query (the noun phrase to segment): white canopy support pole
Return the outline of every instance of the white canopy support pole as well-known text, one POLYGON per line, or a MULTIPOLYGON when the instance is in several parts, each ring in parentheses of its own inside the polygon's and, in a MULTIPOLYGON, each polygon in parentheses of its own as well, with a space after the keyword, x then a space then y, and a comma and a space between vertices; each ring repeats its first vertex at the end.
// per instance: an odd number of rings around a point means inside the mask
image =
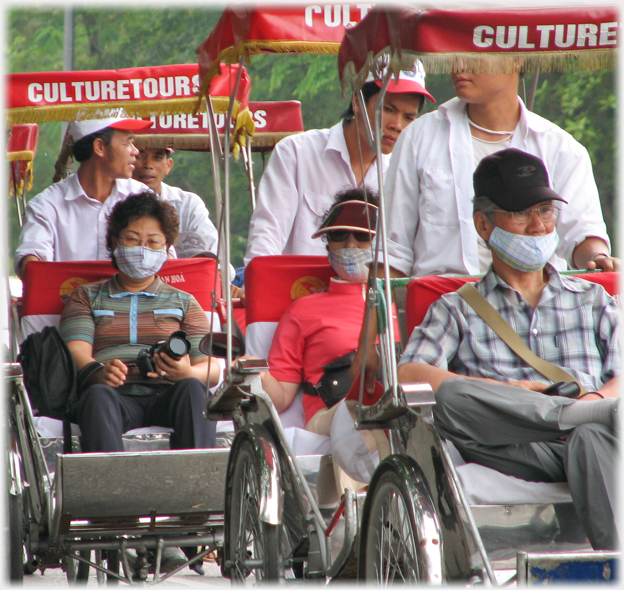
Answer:
MULTIPOLYGON (((207 93, 206 100, 208 115, 208 120, 210 147, 210 153, 212 165, 214 193, 215 197, 215 210, 219 240, 217 252, 219 258, 221 258, 221 237, 223 233, 221 175, 220 171, 223 152, 216 123, 216 119, 211 98, 207 93)), ((216 294, 213 290, 213 295, 211 303, 211 320, 210 322, 211 330, 210 351, 212 348, 212 342, 213 320, 216 309, 216 294)), ((210 372, 211 356, 209 356, 207 382, 207 399, 210 399, 210 372)))
MULTIPOLYGON (((391 78, 391 72, 387 72, 384 78, 381 89, 377 95, 377 99, 374 111, 374 121, 375 131, 373 139, 369 138, 369 143, 375 152, 377 161, 379 210, 377 228, 377 235, 373 265, 373 276, 377 277, 379 249, 384 253, 383 260, 385 283, 384 289, 386 301, 387 327, 387 339, 381 339, 381 345, 386 347, 385 358, 390 359, 394 358, 394 327, 392 315, 392 303, 390 277, 390 270, 387 253, 387 242, 386 223, 384 211, 384 195, 381 144, 382 129, 381 116, 385 94, 391 78)), ((398 381, 396 363, 390 362, 384 371, 384 389, 391 388, 393 398, 398 401, 398 394, 397 385, 398 381)), ((365 333, 368 337, 368 328, 373 308, 372 304, 375 300, 373 288, 371 286, 368 293, 366 312, 364 324, 365 328, 365 333)), ((356 95, 363 117, 362 116, 368 138, 371 126, 361 90, 356 95)), ((366 352, 368 347, 364 346, 359 396, 361 402, 363 398, 363 391, 365 380, 366 352)), ((359 404, 358 411, 363 407, 359 404)))
POLYGON ((220 169, 223 156, 223 152, 219 137, 218 130, 216 124, 216 120, 211 98, 207 95, 206 100, 208 116, 210 147, 210 151, 213 170, 213 181, 215 193, 215 214, 220 227, 221 223, 222 200, 221 181, 220 169))
POLYGON ((355 97, 362 113, 362 118, 364 126, 365 133, 371 150, 376 152, 376 145, 375 138, 366 108, 366 104, 361 89, 355 93, 355 97))
MULTIPOLYGON (((378 94, 378 98, 374 110, 376 157, 377 162, 379 211, 378 218, 376 252, 380 249, 379 239, 381 235, 381 247, 383 254, 383 275, 385 279, 384 287, 386 302, 385 306, 388 338, 380 343, 386 347, 386 359, 394 359, 395 355, 394 344, 395 340, 392 310, 392 297, 387 238, 387 228, 385 212, 385 203, 384 182, 382 166, 381 138, 383 133, 382 124, 382 113, 385 94, 392 75, 388 68, 384 78, 381 90, 378 94)), ((385 368, 385 376, 388 380, 388 384, 384 383, 385 387, 390 386, 392 390, 392 398, 398 406, 398 379, 396 362, 389 362, 385 368)))
POLYGON ((235 83, 230 98, 229 106, 225 121, 225 136, 223 156, 224 174, 223 217, 224 234, 220 241, 222 257, 221 266, 222 291, 225 296, 226 306, 226 341, 227 345, 226 360, 226 379, 231 378, 232 362, 232 302, 230 286, 229 270, 231 257, 230 248, 230 191, 231 125, 233 108, 243 71, 243 60, 241 56, 235 83))
POLYGON ((251 141, 251 137, 245 130, 246 144, 245 148, 243 151, 244 158, 247 175, 249 180, 249 184, 251 207, 252 213, 256 205, 256 191, 253 168, 253 158, 251 141))

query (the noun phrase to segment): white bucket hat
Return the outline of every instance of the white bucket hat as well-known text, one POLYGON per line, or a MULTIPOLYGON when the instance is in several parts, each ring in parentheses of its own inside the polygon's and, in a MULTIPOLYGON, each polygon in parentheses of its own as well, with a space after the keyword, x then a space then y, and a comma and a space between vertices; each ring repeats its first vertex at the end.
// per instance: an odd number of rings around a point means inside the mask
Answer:
POLYGON ((330 433, 330 443, 332 458, 353 480, 368 484, 379 461, 379 454, 377 450, 370 452, 369 451, 360 432, 356 430, 354 421, 344 400, 341 400, 332 420, 330 433))

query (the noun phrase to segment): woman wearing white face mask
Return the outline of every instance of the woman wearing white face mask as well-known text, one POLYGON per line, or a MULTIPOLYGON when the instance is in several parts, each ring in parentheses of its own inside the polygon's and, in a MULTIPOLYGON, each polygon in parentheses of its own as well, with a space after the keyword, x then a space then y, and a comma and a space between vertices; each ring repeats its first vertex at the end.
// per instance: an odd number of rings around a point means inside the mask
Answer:
POLYGON ((120 271, 111 279, 80 286, 72 294, 63 312, 60 330, 76 362, 80 394, 75 414, 81 429, 81 443, 83 452, 111 452, 123 450, 122 433, 135 428, 154 425, 172 427, 171 448, 178 449, 215 447, 215 424, 203 418, 207 379, 213 384, 218 380, 219 368, 214 358, 208 371, 208 360, 198 349, 199 340, 211 329, 206 315, 193 296, 163 283, 156 274, 167 259, 168 252, 177 237, 179 221, 175 209, 149 191, 128 197, 115 206, 108 220, 107 243, 114 266, 120 271), (136 365, 139 354, 156 343, 165 340, 175 331, 184 331, 187 342, 181 337, 171 344, 170 352, 155 352, 152 365, 136 365))
MULTIPOLYGON (((295 300, 281 318, 274 336, 268 360, 270 370, 262 375, 263 387, 271 398, 278 412, 283 412, 291 405, 300 389, 304 387, 303 404, 307 430, 330 436, 333 417, 340 405, 316 388, 324 373, 324 366, 354 351, 357 347, 364 312, 366 292, 378 211, 377 197, 369 193, 366 204, 363 189, 351 189, 338 194, 335 202, 314 237, 325 236, 329 261, 338 276, 332 278, 327 292, 314 294, 295 300)), ((388 451, 387 441, 382 433, 362 433, 368 449, 377 447, 382 458, 388 451), (377 444, 374 438, 377 434, 381 437, 377 444)), ((352 411, 355 402, 346 401, 352 411)), ((357 487, 343 478, 342 482, 357 487)))

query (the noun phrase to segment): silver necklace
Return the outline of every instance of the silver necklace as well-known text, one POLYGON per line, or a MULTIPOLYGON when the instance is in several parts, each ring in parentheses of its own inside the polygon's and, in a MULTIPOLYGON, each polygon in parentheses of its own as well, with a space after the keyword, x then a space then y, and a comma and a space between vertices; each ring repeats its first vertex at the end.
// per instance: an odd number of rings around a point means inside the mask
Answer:
POLYGON ((484 128, 475 123, 468 117, 469 124, 473 127, 483 132, 495 135, 509 135, 513 134, 513 131, 497 131, 484 128))

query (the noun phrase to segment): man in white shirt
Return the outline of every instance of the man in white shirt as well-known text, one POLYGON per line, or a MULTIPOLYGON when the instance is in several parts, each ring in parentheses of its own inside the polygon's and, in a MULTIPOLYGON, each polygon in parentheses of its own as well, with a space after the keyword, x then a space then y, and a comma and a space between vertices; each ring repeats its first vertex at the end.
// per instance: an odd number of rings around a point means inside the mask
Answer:
POLYGON ((614 270, 620 260, 611 257, 609 241, 588 153, 573 137, 554 124, 527 110, 517 94, 520 64, 513 73, 494 74, 458 72, 451 74, 457 96, 421 118, 401 135, 386 175, 386 209, 388 225, 390 265, 401 275, 417 276, 442 273, 482 274, 492 260, 488 250, 480 243, 472 221, 472 174, 480 160, 491 153, 513 147, 538 156, 545 164, 554 190, 569 202, 557 221, 560 244, 551 261, 557 269, 569 268, 614 270))
MULTIPOLYGON (((426 97, 434 103, 433 97, 424 89, 425 74, 420 62, 416 60, 413 71, 401 73, 399 80, 390 82, 384 101, 382 120, 383 135, 381 140, 382 162, 378 163, 366 139, 363 114, 355 100, 343 116, 343 120, 329 129, 317 129, 287 137, 277 144, 259 184, 257 204, 251 218, 245 264, 258 255, 294 254, 299 255, 326 255, 325 245, 320 238, 310 238, 331 206, 334 195, 342 190, 364 186, 378 191, 377 166, 381 165, 383 172, 387 168, 390 155, 399 136, 405 127, 417 118, 426 97)), ((362 90, 371 122, 381 83, 370 77, 362 90)))
POLYGON ((143 148, 139 152, 133 173, 134 179, 145 184, 163 199, 175 207, 180 219, 180 232, 195 232, 202 237, 207 251, 217 254, 218 238, 218 231, 210 219, 208 210, 203 200, 198 195, 164 183, 163 179, 168 175, 173 167, 174 162, 170 155, 174 152, 171 148, 143 148))
POLYGON ((110 118, 82 120, 69 123, 69 133, 73 139, 72 151, 74 158, 80 165, 77 172, 52 185, 28 202, 26 216, 15 257, 15 271, 21 276, 25 266, 31 260, 58 261, 87 260, 105 260, 110 257, 106 247, 107 216, 117 202, 131 194, 145 191, 145 186, 131 178, 136 158, 139 152, 135 146, 133 132, 150 127, 152 122, 127 118, 121 110, 110 118))

